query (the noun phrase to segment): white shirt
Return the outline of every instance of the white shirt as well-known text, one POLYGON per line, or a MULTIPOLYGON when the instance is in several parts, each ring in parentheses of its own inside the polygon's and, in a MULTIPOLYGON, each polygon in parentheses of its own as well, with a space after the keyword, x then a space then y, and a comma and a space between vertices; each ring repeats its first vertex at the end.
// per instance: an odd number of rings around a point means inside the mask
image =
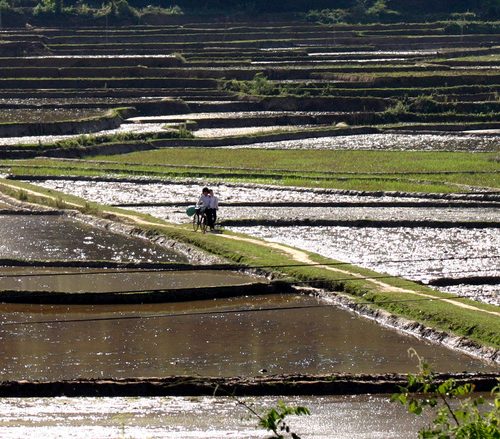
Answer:
POLYGON ((218 197, 214 196, 211 196, 209 207, 212 209, 218 209, 218 197))
POLYGON ((202 194, 199 199, 197 204, 198 206, 202 206, 209 209, 211 201, 211 197, 208 195, 204 195, 202 194))

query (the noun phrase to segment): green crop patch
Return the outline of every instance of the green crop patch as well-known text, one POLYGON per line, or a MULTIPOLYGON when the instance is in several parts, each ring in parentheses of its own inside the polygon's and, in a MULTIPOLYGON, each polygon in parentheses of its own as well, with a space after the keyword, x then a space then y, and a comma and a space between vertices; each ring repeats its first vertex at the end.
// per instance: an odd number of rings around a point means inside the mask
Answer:
POLYGON ((384 191, 431 192, 465 192, 477 187, 500 188, 498 153, 407 152, 397 151, 353 151, 228 149, 210 148, 209 162, 200 163, 200 157, 204 155, 206 150, 202 148, 167 148, 128 154, 96 157, 88 160, 60 161, 53 159, 19 160, 1 161, 0 165, 14 175, 116 175, 141 175, 168 178, 191 178, 196 177, 220 180, 283 184, 297 186, 384 191))

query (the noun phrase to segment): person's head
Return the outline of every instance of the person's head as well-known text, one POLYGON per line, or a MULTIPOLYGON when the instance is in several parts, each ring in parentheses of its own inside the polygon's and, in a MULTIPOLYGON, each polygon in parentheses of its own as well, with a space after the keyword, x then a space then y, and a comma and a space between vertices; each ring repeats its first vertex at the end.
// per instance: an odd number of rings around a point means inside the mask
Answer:
POLYGON ((209 189, 208 187, 204 187, 202 190, 202 194, 204 195, 208 195, 210 190, 209 189))
POLYGON ((214 195, 213 189, 212 191, 210 188, 209 193, 209 195, 212 196, 214 195))

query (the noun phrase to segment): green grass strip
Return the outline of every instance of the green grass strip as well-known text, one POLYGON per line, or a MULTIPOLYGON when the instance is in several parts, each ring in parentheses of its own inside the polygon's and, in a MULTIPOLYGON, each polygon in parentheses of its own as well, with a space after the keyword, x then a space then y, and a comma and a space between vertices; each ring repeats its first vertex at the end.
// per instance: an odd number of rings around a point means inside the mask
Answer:
POLYGON ((209 152, 204 148, 165 148, 128 154, 96 157, 88 160, 60 161, 52 159, 16 160, 0 160, 0 166, 16 175, 28 175, 67 176, 71 175, 94 176, 114 174, 119 175, 146 175, 172 179, 177 178, 203 178, 215 181, 256 182, 295 186, 360 190, 422 192, 434 193, 465 192, 472 190, 465 185, 500 190, 499 167, 500 153, 491 152, 483 153, 452 152, 400 151, 291 150, 237 149, 210 148, 209 152))

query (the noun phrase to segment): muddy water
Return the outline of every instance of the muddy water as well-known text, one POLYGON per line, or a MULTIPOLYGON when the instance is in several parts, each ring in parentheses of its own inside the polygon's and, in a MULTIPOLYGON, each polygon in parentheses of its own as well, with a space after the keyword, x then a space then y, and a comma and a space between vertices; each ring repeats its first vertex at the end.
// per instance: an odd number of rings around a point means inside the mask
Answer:
POLYGON ((211 287, 231 285, 238 285, 266 281, 264 279, 240 273, 223 270, 219 271, 204 271, 200 270, 180 271, 124 270, 80 268, 28 268, 24 267, 4 268, 0 267, 0 290, 14 290, 68 292, 108 292, 141 291, 160 289, 193 288, 198 287, 211 287))
POLYGON ((128 261, 135 262, 185 262, 186 258, 173 250, 167 249, 143 239, 119 234, 96 228, 65 216, 43 215, 32 216, 28 215, 2 215, 0 223, 0 258, 40 259, 94 260, 128 261))
POLYGON ((241 298, 173 304, 105 306, 0 305, 1 322, 0 333, 3 349, 0 359, 0 375, 3 380, 18 379, 67 379, 71 378, 161 376, 180 374, 220 376, 257 375, 262 368, 271 374, 284 373, 324 373, 333 372, 374 373, 415 371, 415 361, 408 358, 408 348, 413 347, 440 371, 475 371, 496 369, 467 356, 406 336, 331 306, 308 308, 241 312, 246 309, 324 305, 316 299, 302 296, 261 296, 252 298, 241 298), (54 320, 84 319, 103 319, 84 322, 53 323, 54 320), (115 317, 148 316, 151 318, 114 320, 115 317), (46 322, 37 324, 11 324, 11 322, 46 322), (233 313, 220 313, 228 310, 241 310, 233 313), (190 315, 179 316, 182 312, 190 315))
MULTIPOLYGON (((255 439, 269 438, 269 433, 257 426, 258 422, 244 407, 231 398, 223 397, 91 398, 62 398, 4 398, 0 400, 0 437, 7 439, 26 437, 71 437, 81 439, 132 437, 137 439, 158 438, 183 439, 188 438, 218 439, 222 438, 255 439)), ((427 416, 419 417, 408 414, 402 406, 388 402, 388 396, 374 396, 257 398, 241 398, 260 414, 277 405, 278 399, 283 399, 286 404, 294 406, 302 405, 310 409, 312 415, 287 418, 287 422, 295 432, 305 438, 326 439, 343 439, 347 437, 358 439, 405 439, 417 437, 417 430, 428 422, 427 416)))
POLYGON ((200 120, 209 119, 211 120, 216 119, 239 118, 264 117, 287 116, 317 116, 330 114, 329 112, 309 111, 240 111, 236 112, 202 112, 173 115, 153 116, 147 116, 133 117, 128 120, 138 122, 157 121, 166 122, 182 120, 200 120))
POLYGON ((260 126, 248 127, 226 128, 205 128, 194 131, 195 137, 204 138, 216 138, 230 136, 246 135, 259 133, 263 133, 277 131, 283 131, 298 130, 310 127, 306 125, 282 125, 278 126, 260 126))
MULTIPOLYGON (((336 227, 314 227, 302 226, 290 228, 284 227, 250 227, 230 228, 233 230, 273 241, 287 244, 314 252, 335 259, 348 262, 380 272, 425 282, 439 277, 500 276, 500 235, 497 229, 461 229, 457 228, 445 229, 421 228, 358 228, 336 227)), ((467 296, 500 305, 500 291, 497 286, 487 294, 480 294, 480 289, 471 288, 459 293, 467 296)))

